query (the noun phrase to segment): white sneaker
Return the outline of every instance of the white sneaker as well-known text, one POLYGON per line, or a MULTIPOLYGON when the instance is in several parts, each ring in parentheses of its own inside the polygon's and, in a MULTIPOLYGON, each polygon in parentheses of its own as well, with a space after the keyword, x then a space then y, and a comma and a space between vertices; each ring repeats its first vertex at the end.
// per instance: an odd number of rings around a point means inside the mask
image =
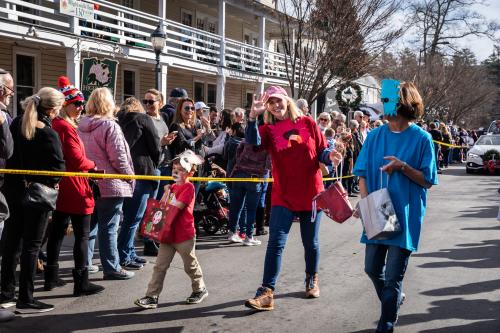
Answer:
POLYGON ((229 232, 228 240, 233 243, 242 243, 243 241, 243 239, 236 233, 229 232))
POLYGON ((248 246, 256 246, 261 245, 261 241, 254 238, 255 237, 250 238, 248 237, 243 241, 243 245, 248 246))
POLYGON ((94 274, 99 272, 99 267, 96 265, 92 265, 88 266, 88 273, 90 274, 94 274))

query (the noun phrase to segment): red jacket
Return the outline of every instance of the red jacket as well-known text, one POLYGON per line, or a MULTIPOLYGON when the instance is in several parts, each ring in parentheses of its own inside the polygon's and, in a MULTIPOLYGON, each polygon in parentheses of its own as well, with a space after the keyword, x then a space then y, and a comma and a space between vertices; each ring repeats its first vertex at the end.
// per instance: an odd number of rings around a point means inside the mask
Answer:
MULTIPOLYGON (((72 214, 87 215, 92 214, 94 209, 94 202, 93 193, 89 183, 88 179, 80 177, 63 177, 59 183, 59 193, 56 206, 56 210, 60 212, 72 214)), ((95 167, 95 163, 87 158, 82 141, 78 135, 76 129, 70 123, 63 119, 58 117, 52 121, 52 127, 58 134, 60 138, 67 172, 87 172, 95 167)))

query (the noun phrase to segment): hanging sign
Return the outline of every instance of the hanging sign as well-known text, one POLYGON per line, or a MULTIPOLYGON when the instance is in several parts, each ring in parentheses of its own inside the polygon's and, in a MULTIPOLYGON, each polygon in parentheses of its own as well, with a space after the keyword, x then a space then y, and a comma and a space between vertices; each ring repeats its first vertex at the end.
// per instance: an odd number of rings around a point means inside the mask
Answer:
POLYGON ((98 88, 105 87, 111 90, 113 96, 115 95, 116 81, 118 65, 118 61, 110 59, 105 59, 101 60, 97 58, 86 58, 82 59, 82 71, 81 90, 87 100, 94 89, 98 88))
POLYGON ((63 14, 76 17, 87 20, 92 20, 94 17, 94 6, 93 4, 78 0, 59 0, 59 10, 61 14, 63 14))

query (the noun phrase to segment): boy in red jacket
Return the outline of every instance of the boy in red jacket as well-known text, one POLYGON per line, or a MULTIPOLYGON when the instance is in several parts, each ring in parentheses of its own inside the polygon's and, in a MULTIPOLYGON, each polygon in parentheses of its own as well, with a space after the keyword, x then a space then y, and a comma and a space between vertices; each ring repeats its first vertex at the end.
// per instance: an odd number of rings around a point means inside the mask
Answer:
POLYGON ((192 176, 196 170, 196 165, 203 163, 203 159, 188 150, 177 157, 173 160, 172 171, 172 176, 174 180, 174 184, 165 186, 165 193, 161 200, 166 201, 180 210, 172 225, 172 230, 168 243, 161 243, 155 267, 145 297, 136 300, 133 304, 146 309, 157 308, 159 295, 162 291, 165 275, 176 252, 179 253, 183 261, 185 271, 191 279, 192 283, 192 294, 185 300, 189 304, 195 304, 199 303, 209 295, 204 282, 201 268, 195 254, 195 232, 193 211, 195 200, 195 189, 193 184, 187 179, 192 176))

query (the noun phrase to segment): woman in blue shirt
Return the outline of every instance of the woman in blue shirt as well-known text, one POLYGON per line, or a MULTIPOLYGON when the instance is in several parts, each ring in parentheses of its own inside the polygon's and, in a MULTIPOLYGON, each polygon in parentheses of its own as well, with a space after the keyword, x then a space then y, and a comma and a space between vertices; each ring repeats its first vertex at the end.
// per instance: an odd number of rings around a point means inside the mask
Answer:
MULTIPOLYGON (((393 332, 401 299, 402 282, 411 253, 417 249, 426 205, 427 190, 433 185, 437 185, 437 173, 435 161, 434 146, 430 134, 411 122, 423 115, 423 103, 421 97, 413 83, 401 83, 399 90, 399 102, 394 116, 386 116, 389 123, 370 131, 359 155, 353 173, 359 177, 360 194, 362 198, 383 187, 388 188, 402 231, 389 239, 381 240, 368 240, 365 234, 362 235, 361 242, 366 244, 365 261, 365 271, 374 284, 382 309, 376 332, 393 332), (382 178, 382 185, 380 175, 381 171, 388 175, 382 178)), ((357 210, 353 216, 359 217, 357 210)))

